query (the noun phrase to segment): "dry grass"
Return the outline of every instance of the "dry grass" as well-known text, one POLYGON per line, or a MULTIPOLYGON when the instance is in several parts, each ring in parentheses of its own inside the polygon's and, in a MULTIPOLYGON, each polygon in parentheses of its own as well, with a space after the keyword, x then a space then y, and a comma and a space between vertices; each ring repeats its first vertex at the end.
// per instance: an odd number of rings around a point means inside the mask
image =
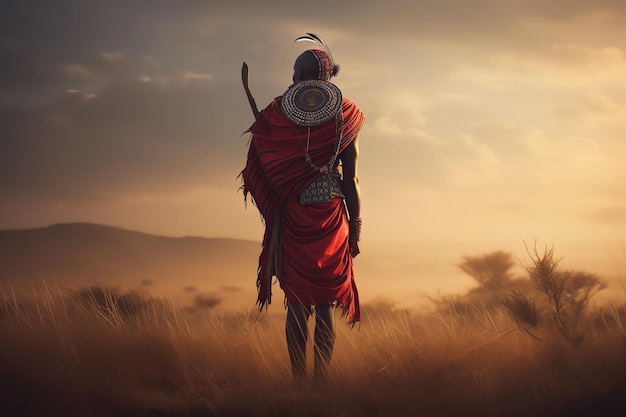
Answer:
POLYGON ((541 341, 527 336, 503 305, 497 308, 450 299, 440 301, 435 312, 423 315, 382 302, 364 306, 364 318, 359 328, 340 327, 329 382, 327 386, 292 387, 283 327, 284 314, 278 306, 272 306, 272 314, 253 311, 224 315, 210 309, 186 311, 170 303, 138 293, 121 294, 106 288, 92 288, 70 293, 45 288, 19 294, 12 288, 0 290, 0 405, 7 415, 76 416, 505 416, 606 415, 613 405, 623 407, 622 393, 626 379, 626 323, 624 306, 608 305, 586 313, 591 326, 583 342, 574 346, 551 327, 537 328, 541 341))

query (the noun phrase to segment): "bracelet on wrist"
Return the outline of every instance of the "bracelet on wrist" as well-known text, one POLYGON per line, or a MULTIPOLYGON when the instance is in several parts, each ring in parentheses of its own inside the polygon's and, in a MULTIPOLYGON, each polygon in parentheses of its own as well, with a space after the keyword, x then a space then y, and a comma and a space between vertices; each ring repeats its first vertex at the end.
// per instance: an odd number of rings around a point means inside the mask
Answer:
POLYGON ((360 238, 362 223, 362 219, 359 217, 358 217, 351 219, 349 222, 349 236, 350 240, 358 242, 359 240, 360 242, 360 238))

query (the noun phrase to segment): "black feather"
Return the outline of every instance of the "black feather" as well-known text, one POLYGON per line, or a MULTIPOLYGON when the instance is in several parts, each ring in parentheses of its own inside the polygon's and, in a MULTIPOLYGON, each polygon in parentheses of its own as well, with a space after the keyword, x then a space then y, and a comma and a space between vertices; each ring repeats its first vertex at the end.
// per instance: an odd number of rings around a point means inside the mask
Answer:
POLYGON ((307 33, 308 36, 312 38, 319 43, 324 46, 327 46, 325 42, 322 39, 322 38, 315 34, 311 33, 307 33))
POLYGON ((309 36, 301 36, 294 40, 294 42, 303 41, 309 41, 318 43, 317 42, 314 38, 313 38, 309 36))

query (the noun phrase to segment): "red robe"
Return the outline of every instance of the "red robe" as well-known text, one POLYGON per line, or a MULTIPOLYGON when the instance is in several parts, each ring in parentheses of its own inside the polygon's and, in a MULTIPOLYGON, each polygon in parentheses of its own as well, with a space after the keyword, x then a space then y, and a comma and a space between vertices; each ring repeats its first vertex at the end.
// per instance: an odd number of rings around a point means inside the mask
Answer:
MULTIPOLYGON (((307 128, 298 126, 299 138, 293 125, 281 111, 279 96, 270 105, 260 112, 250 130, 252 134, 246 166, 242 172, 244 196, 251 195, 265 222, 265 230, 257 277, 258 298, 257 302, 260 308, 271 303, 271 288, 273 276, 277 277, 288 303, 311 305, 335 303, 342 308, 350 323, 354 323, 360 319, 358 294, 353 275, 353 266, 348 243, 349 228, 346 208, 342 199, 333 197, 332 202, 302 205, 297 200, 298 196, 318 175, 305 160, 305 149, 308 133, 307 128)), ((336 125, 333 117, 329 122, 310 128, 309 153, 315 165, 324 166, 336 150, 336 125)), ((350 100, 343 98, 342 103, 343 116, 342 139, 339 152, 343 151, 356 137, 363 124, 365 116, 350 100)))

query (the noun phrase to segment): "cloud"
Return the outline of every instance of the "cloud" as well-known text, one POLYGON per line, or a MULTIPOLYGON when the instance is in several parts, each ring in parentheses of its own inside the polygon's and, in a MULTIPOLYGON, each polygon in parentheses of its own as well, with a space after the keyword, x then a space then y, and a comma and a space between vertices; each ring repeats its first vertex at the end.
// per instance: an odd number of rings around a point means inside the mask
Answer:
POLYGON ((361 136, 361 172, 365 206, 374 219, 387 219, 390 207, 397 207, 399 228, 421 211, 430 220, 410 226, 455 235, 472 220, 472 228, 484 233, 485 217, 516 216, 519 223, 532 224, 535 213, 569 213, 570 218, 625 204, 616 196, 625 195, 624 148, 626 37, 623 30, 626 8, 620 1, 458 1, 365 0, 358 4, 323 0, 314 7, 291 2, 159 0, 93 2, 28 0, 0 6, 0 135, 0 191, 10 204, 2 209, 5 225, 18 218, 23 225, 44 217, 41 213, 140 224, 153 231, 167 217, 187 232, 201 222, 203 231, 219 230, 227 236, 228 222, 214 223, 212 216, 227 220, 242 205, 235 178, 244 164, 247 138, 240 135, 253 121, 240 82, 241 62, 249 62, 251 85, 259 106, 267 104, 290 84, 293 59, 305 46, 291 42, 305 31, 317 32, 327 40, 342 70, 336 82, 369 116, 361 136))
MULTIPOLYGON (((585 96, 579 100, 579 102, 563 108, 560 112, 562 116, 584 126, 593 128, 604 125, 615 125, 622 126, 626 125, 626 94, 622 94, 619 98, 610 95, 606 93, 593 93, 585 96)), ((611 94, 615 95, 615 91, 611 94)))
POLYGON ((626 86, 623 75, 626 70, 626 56, 621 48, 615 47, 591 48, 578 45, 550 45, 529 51, 501 52, 463 65, 453 70, 456 76, 481 85, 490 89, 513 89, 521 87, 527 87, 549 89, 563 89, 613 86, 617 85, 622 87, 626 86))
POLYGON ((98 55, 107 61, 114 61, 112 62, 120 61, 124 59, 124 55, 122 53, 118 52, 111 52, 101 51, 98 55))
POLYGON ((210 80, 214 77, 213 76, 209 74, 195 73, 197 72, 187 71, 183 71, 182 76, 182 77, 185 81, 196 80, 210 80))
POLYGON ((0 182, 2 195, 39 194, 57 198, 100 198, 122 190, 131 190, 140 187, 145 190, 173 187, 180 182, 197 183, 232 180, 241 167, 229 165, 237 156, 233 141, 237 141, 245 125, 229 115, 243 112, 237 101, 227 90, 219 90, 214 83, 196 83, 193 77, 189 83, 164 86, 151 83, 133 82, 110 83, 96 97, 88 98, 74 92, 61 94, 53 104, 35 109, 14 109, 0 108, 0 119, 5 120, 6 131, 0 146, 0 176, 8 180, 0 182))
POLYGON ((97 78, 93 71, 85 66, 78 64, 69 64, 65 66, 65 71, 70 78, 76 78, 95 79, 97 78))
POLYGON ((602 223, 612 227, 622 227, 626 225, 626 205, 622 206, 614 206, 602 209, 595 212, 590 215, 590 218, 594 221, 602 223))

